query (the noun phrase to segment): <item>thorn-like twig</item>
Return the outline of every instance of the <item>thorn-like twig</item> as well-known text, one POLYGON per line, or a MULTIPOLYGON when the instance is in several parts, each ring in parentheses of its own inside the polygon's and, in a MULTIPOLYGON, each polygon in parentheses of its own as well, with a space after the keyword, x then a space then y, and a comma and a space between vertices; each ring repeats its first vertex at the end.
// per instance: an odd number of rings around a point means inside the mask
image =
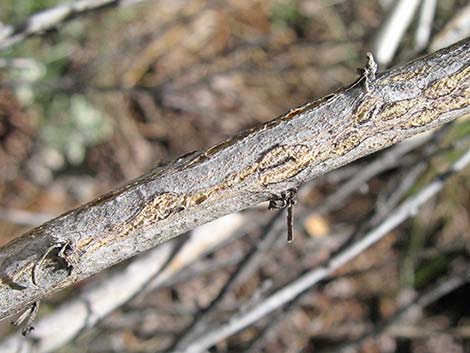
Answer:
POLYGON ((360 81, 364 80, 364 86, 368 94, 370 91, 370 83, 376 79, 376 74, 378 67, 371 52, 367 52, 366 57, 367 55, 367 63, 365 67, 364 68, 360 68, 357 70, 358 74, 362 77, 358 80, 360 81))
POLYGON ((34 328, 32 324, 37 314, 39 307, 40 301, 36 301, 32 303, 30 307, 21 314, 18 319, 13 322, 12 321, 12 325, 17 326, 21 325, 24 321, 25 323, 21 332, 23 336, 27 336, 34 328))
POLYGON ((293 188, 281 193, 279 196, 277 195, 271 200, 270 200, 268 208, 269 210, 287 208, 287 240, 290 244, 294 239, 293 232, 293 207, 297 201, 297 189, 293 188))

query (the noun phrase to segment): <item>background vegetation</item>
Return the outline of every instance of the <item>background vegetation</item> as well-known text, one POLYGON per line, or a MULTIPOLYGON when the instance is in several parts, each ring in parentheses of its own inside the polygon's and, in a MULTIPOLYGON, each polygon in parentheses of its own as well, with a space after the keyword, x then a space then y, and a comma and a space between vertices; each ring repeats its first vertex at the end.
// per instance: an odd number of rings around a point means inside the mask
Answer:
MULTIPOLYGON (((159 163, 225 139, 243 129, 271 119, 293 107, 336 90, 356 79, 355 69, 362 66, 376 32, 383 22, 388 1, 252 0, 162 0, 144 2, 134 6, 104 9, 75 19, 40 36, 35 36, 1 52, 0 79, 0 244, 4 244, 29 227, 88 200, 148 170, 159 163)), ((267 352, 326 352, 355 339, 388 322, 388 330, 369 337, 356 351, 369 352, 469 352, 470 284, 466 281, 428 306, 421 308, 401 322, 401 331, 391 319, 407 298, 419 298, 431 288, 469 267, 470 215, 470 172, 468 168, 451 179, 443 191, 412 219, 342 270, 337 276, 296 301, 283 315, 262 322, 219 344, 213 352, 247 351, 251 347, 267 352), (255 338, 269 332, 260 343, 255 338)), ((429 142, 413 150, 363 184, 345 200, 319 213, 326 199, 359 171, 381 155, 367 158, 310 184, 300 194, 299 214, 305 215, 295 222, 296 241, 286 247, 284 233, 265 255, 259 268, 227 297, 218 319, 227 318, 240 307, 280 287, 331 254, 347 233, 364 223, 386 197, 397 190, 411 168, 423 162, 423 168, 405 197, 414 193, 469 148, 470 121, 464 118, 436 133, 429 142)), ((250 230, 203 257, 181 273, 184 279, 128 304, 62 348, 60 352, 153 352, 167 349, 197 314, 210 303, 246 252, 259 242, 260 228, 273 215, 263 208, 245 211, 250 230), (189 277, 183 276, 196 266, 209 268, 189 277)), ((21 24, 29 15, 65 2, 55 0, 0 0, 0 23, 21 24)), ((438 33, 457 11, 466 5, 466 1, 438 0, 432 34, 438 33)), ((411 28, 392 64, 404 63, 415 56, 411 28)), ((73 288, 57 294, 41 307, 40 316, 45 315, 82 288, 73 288)), ((7 322, 0 326, 0 337, 12 331, 7 322)))

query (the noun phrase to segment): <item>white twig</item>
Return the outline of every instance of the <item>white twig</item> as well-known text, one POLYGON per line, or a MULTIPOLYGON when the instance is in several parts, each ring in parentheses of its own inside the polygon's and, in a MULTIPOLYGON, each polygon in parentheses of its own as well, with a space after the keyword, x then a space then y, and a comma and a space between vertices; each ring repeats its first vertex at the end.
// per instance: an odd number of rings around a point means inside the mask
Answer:
POLYGON ((376 228, 369 232, 359 241, 343 251, 329 261, 327 265, 308 272, 290 284, 273 294, 257 307, 241 316, 232 318, 228 323, 219 326, 204 336, 200 337, 185 349, 183 353, 198 353, 204 351, 218 342, 248 326, 294 299, 308 289, 330 276, 340 267, 363 252, 369 247, 381 239, 396 227, 407 219, 414 216, 420 207, 427 201, 441 190, 444 184, 445 179, 450 175, 461 170, 466 166, 470 164, 470 149, 459 160, 452 165, 448 172, 437 177, 417 194, 401 204, 389 217, 376 228))
POLYGON ((376 60, 380 66, 386 66, 390 64, 405 32, 411 23, 415 13, 421 0, 397 0, 394 6, 389 13, 383 24, 379 30, 375 40, 373 51, 376 60))
POLYGON ((429 43, 437 2, 437 0, 423 0, 421 6, 420 10, 420 14, 417 27, 415 34, 415 51, 419 52, 426 48, 429 43))
POLYGON ((395 328, 415 322, 418 316, 412 314, 411 319, 409 314, 421 310, 470 281, 470 270, 467 269, 465 272, 453 275, 449 278, 447 278, 433 286, 434 287, 422 294, 417 298, 412 298, 406 303, 399 307, 395 313, 386 321, 381 323, 377 323, 371 330, 352 342, 348 342, 327 352, 330 353, 337 352, 346 353, 357 352, 365 341, 371 338, 379 338, 385 332, 393 335, 395 328))
POLYGON ((178 253, 159 275, 152 280, 141 293, 144 295, 163 284, 175 275, 181 270, 209 251, 215 248, 229 238, 245 221, 245 217, 240 213, 233 213, 201 226, 193 230, 191 237, 184 245, 178 253))
POLYGON ((401 178, 398 186, 395 185, 394 190, 392 194, 387 196, 386 203, 383 199, 384 195, 379 194, 375 209, 375 214, 370 218, 369 223, 372 226, 379 224, 396 206, 399 202, 404 196, 411 188, 416 182, 416 181, 426 169, 426 162, 421 162, 412 167, 403 178, 401 178))
POLYGON ((32 226, 36 226, 47 221, 55 216, 50 214, 44 213, 34 212, 18 209, 14 209, 0 208, 0 219, 6 220, 9 222, 21 225, 32 226))
POLYGON ((126 0, 122 1, 118 0, 79 0, 66 4, 60 5, 56 7, 45 10, 32 15, 22 24, 18 26, 8 25, 3 25, 0 29, 0 50, 7 48, 19 42, 32 35, 45 32, 76 16, 85 14, 87 12, 108 6, 123 6, 136 4, 145 0, 126 0))

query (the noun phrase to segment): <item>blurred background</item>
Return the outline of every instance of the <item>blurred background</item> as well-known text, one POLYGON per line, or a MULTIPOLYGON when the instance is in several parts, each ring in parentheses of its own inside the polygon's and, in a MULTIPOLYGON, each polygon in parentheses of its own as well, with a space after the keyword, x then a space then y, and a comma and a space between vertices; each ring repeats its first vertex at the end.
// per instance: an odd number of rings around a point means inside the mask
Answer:
MULTIPOLYGON (((294 107, 339 89, 357 79, 356 68, 364 66, 366 51, 374 51, 382 71, 470 35, 470 2, 461 0, 419 1, 363 0, 354 1, 328 0, 140 0, 114 1, 82 11, 76 10, 55 23, 52 11, 40 21, 53 23, 38 34, 32 32, 32 15, 70 2, 55 0, 0 0, 0 246, 24 231, 148 171, 157 164, 216 143, 258 123, 268 121, 294 107)), ((268 296, 329 258, 340 246, 380 224, 397 205, 429 183, 437 174, 446 170, 470 145, 470 120, 461 119, 427 135, 366 158, 317 179, 300 190, 294 228, 296 240, 287 246, 284 214, 259 207, 222 219, 177 239, 157 254, 161 260, 142 267, 153 272, 123 299, 115 303, 94 321, 82 320, 67 311, 71 301, 79 300, 117 274, 123 275, 119 288, 105 294, 104 301, 111 303, 137 275, 129 270, 132 260, 44 300, 32 336, 22 339, 7 319, 0 323, 0 352, 22 351, 88 352, 170 352, 196 341, 219 325, 259 304, 268 296), (79 323, 75 332, 48 347, 48 335, 61 336, 51 321, 44 321, 60 312, 68 323, 79 323)), ((328 279, 264 319, 208 348, 210 352, 329 352, 344 349, 353 352, 470 352, 469 252, 470 238, 470 168, 452 176, 438 196, 430 200, 415 216, 328 279)))

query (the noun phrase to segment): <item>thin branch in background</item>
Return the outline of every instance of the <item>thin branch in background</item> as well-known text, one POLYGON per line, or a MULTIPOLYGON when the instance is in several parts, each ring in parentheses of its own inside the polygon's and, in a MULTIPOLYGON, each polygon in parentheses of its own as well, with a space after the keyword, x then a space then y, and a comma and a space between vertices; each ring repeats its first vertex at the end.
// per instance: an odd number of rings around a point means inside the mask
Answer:
MULTIPOLYGON (((342 167, 314 180, 317 181, 320 179, 332 184, 336 184, 348 180, 360 171, 366 163, 362 166, 360 162, 356 162, 356 163, 342 167)), ((300 198, 303 196, 300 194, 300 198)))
POLYGON ((470 149, 458 159, 446 172, 438 176, 418 193, 404 202, 381 224, 367 234, 359 241, 329 260, 326 265, 308 272, 268 297, 259 306, 248 312, 232 318, 228 323, 220 325, 198 339, 180 352, 189 353, 200 353, 224 339, 248 326, 294 299, 301 294, 315 285, 331 276, 335 271, 374 244, 407 219, 415 216, 421 206, 440 191, 444 185, 444 181, 450 176, 460 171, 470 164, 470 149))
POLYGON ((403 36, 410 25, 417 10, 421 0, 397 0, 387 15, 387 16, 376 36, 373 48, 373 53, 380 68, 381 67, 387 67, 391 62, 394 57, 399 45, 402 41, 403 36))
POLYGON ((424 50, 429 44, 434 18, 435 13, 437 4, 437 0, 422 0, 419 13, 419 17, 417 27, 415 32, 414 45, 414 52, 418 53, 424 50))
MULTIPOLYGON (((207 260, 199 261, 187 267, 167 280, 166 282, 162 283, 162 287, 170 288, 182 283, 187 282, 195 278, 207 275, 232 266, 239 264, 241 260, 245 257, 245 254, 241 252, 235 252, 230 258, 224 259, 207 260)), ((218 251, 215 248, 214 251, 218 251)))
POLYGON ((246 254, 235 270, 230 276, 217 295, 206 308, 196 315, 191 323, 182 333, 178 335, 178 341, 176 341, 174 346, 170 347, 168 351, 179 350, 193 340, 205 330, 206 330, 214 314, 226 297, 238 283, 242 282, 258 269, 264 257, 263 255, 272 247, 278 237, 279 229, 284 222, 283 213, 285 212, 281 210, 276 212, 264 228, 259 242, 255 245, 251 247, 250 251, 246 254))
POLYGON ((400 178, 400 181, 398 185, 394 185, 394 191, 389 195, 387 195, 387 199, 385 202, 383 199, 382 194, 379 195, 376 204, 375 210, 375 214, 370 218, 368 222, 369 226, 375 226, 381 222, 385 217, 388 214, 393 211, 393 210, 402 198, 411 188, 417 180, 424 172, 426 170, 427 164, 426 162, 421 162, 416 165, 408 172, 404 176, 400 178))
MULTIPOLYGON (((454 274, 440 281, 435 285, 424 293, 417 296, 412 300, 398 308, 394 315, 383 322, 374 325, 374 328, 360 337, 352 341, 330 350, 327 352, 340 352, 345 353, 354 352, 358 350, 364 342, 372 338, 377 339, 384 333, 395 330, 393 326, 399 323, 409 313, 417 310, 421 310, 457 289, 470 281, 470 271, 466 271, 458 274, 454 274)), ((409 324, 411 320, 407 319, 403 324, 409 324)))
POLYGON ((191 237, 174 257, 171 262, 162 271, 157 277, 151 280, 139 294, 139 296, 143 296, 158 288, 166 283, 183 269, 205 254, 211 252, 229 239, 232 240, 232 236, 243 223, 245 220, 245 215, 241 213, 234 213, 223 217, 214 221, 198 227, 192 231, 191 237), (213 236, 208 236, 209 233, 213 236))
POLYGON ((243 352, 248 353, 258 353, 261 351, 262 347, 267 340, 278 330, 282 322, 290 315, 290 311, 294 306, 297 302, 297 300, 293 300, 285 305, 285 307, 271 314, 270 319, 260 332, 258 332, 256 338, 251 341, 245 348, 244 346, 243 352))
POLYGON ((53 218, 54 215, 46 213, 26 211, 26 210, 4 208, 0 208, 0 219, 16 224, 20 225, 29 226, 36 226, 45 222, 53 218))
MULTIPOLYGON (((454 141, 449 145, 442 147, 441 143, 445 137, 452 123, 445 126, 431 134, 426 136, 420 135, 425 138, 422 141, 425 145, 422 152, 413 159, 405 164, 406 172, 397 178, 398 183, 393 185, 391 195, 386 191, 378 195, 374 212, 368 222, 368 228, 363 228, 365 230, 375 226, 383 220, 387 214, 393 210, 402 198, 409 190, 426 169, 429 159, 439 153, 443 153, 451 150, 455 150, 460 140, 454 141)), ((422 145, 417 139, 417 148, 422 145)), ((463 150, 466 150, 468 144, 465 144, 463 150)), ((392 152, 392 148, 388 151, 392 152)), ((393 158, 393 154, 389 157, 393 158)))
POLYGON ((5 49, 31 36, 41 34, 50 30, 74 18, 88 14, 95 11, 114 6, 129 6, 146 0, 79 0, 70 3, 57 6, 32 15, 23 23, 17 26, 11 25, 6 25, 0 26, 0 50, 5 49))
POLYGON ((469 24, 470 12, 470 4, 467 5, 455 13, 443 29, 438 33, 434 37, 430 45, 429 50, 431 52, 438 50, 445 47, 450 43, 463 39, 470 36, 470 28, 469 24))

